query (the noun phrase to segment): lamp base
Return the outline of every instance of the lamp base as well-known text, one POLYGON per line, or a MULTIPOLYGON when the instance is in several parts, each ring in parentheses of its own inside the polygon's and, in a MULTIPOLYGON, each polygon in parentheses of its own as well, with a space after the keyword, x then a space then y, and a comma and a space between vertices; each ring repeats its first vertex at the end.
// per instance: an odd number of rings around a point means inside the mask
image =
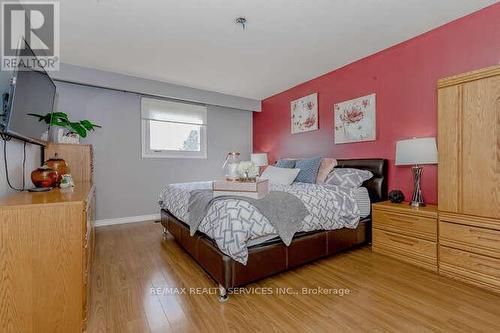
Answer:
POLYGON ((413 207, 424 207, 425 205, 423 197, 421 190, 421 186, 420 184, 422 172, 422 167, 418 165, 415 165, 412 169, 414 184, 414 189, 412 197, 410 204, 413 207))

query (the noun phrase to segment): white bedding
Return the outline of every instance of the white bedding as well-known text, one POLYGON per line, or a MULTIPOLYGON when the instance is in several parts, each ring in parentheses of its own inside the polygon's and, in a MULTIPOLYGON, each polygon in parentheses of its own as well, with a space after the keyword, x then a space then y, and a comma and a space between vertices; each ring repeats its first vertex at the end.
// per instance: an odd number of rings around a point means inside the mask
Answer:
MULTIPOLYGON (((299 232, 305 232, 317 230, 331 230, 343 228, 356 228, 360 217, 369 216, 370 210, 368 193, 365 188, 349 189, 336 186, 299 183, 294 183, 288 186, 270 183, 270 191, 284 191, 295 195, 301 199, 310 213, 304 220, 299 232)), ((198 229, 216 242, 222 252, 246 265, 248 254, 247 247, 260 243, 276 236, 276 231, 266 218, 248 202, 235 199, 224 199, 226 200, 215 201, 209 208, 198 229)), ((159 199, 161 207, 167 210, 181 221, 189 221, 188 204, 191 191, 197 189, 211 189, 212 182, 197 182, 195 183, 172 184, 165 187, 161 193, 159 199)))
POLYGON ((355 188, 351 189, 351 192, 357 204, 360 211, 360 218, 364 218, 369 216, 371 211, 371 203, 369 195, 367 188, 363 187, 358 187, 360 188, 355 188))
MULTIPOLYGON (((360 218, 364 218, 369 216, 371 211, 371 203, 368 191, 365 187, 361 187, 357 188, 352 188, 351 193, 358 206, 360 213, 360 218)), ((249 247, 261 244, 278 236, 276 234, 272 235, 266 235, 251 239, 248 241, 247 246, 249 247)), ((322 186, 328 186, 327 184, 322 186)))
MULTIPOLYGON (((204 182, 195 182, 172 184, 166 186, 160 194, 159 199, 161 208, 164 208, 168 210, 181 221, 187 221, 188 217, 187 207, 187 203, 189 200, 189 191, 197 189, 212 189, 212 181, 206 181, 204 182), (168 194, 169 198, 165 198, 168 194), (174 188, 169 188, 171 186, 174 188)), ((368 191, 365 187, 360 187, 358 188, 352 188, 351 193, 359 208, 359 214, 361 218, 369 216, 371 211, 371 204, 368 191)), ((323 186, 330 186, 328 185, 320 185, 323 186)))

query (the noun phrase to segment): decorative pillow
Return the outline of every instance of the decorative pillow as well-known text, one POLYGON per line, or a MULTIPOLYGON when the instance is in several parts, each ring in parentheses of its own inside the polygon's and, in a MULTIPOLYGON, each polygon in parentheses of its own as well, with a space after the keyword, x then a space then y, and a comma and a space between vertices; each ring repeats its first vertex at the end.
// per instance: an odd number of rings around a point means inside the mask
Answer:
POLYGON ((334 167, 338 164, 337 163, 336 159, 332 158, 322 158, 317 176, 316 180, 316 184, 323 184, 326 180, 331 171, 333 171, 334 167))
POLYGON ((295 181, 297 182, 310 183, 315 183, 321 162, 321 157, 316 157, 318 158, 309 159, 297 160, 295 166, 295 168, 301 169, 295 181))
POLYGON ((350 168, 335 168, 330 174, 327 179, 325 183, 326 184, 340 186, 351 188, 356 188, 361 186, 364 181, 371 179, 373 175, 370 171, 358 169, 350 168))
POLYGON ((293 183, 300 171, 300 169, 283 168, 272 166, 268 166, 260 177, 260 179, 268 179, 272 183, 284 185, 289 185, 293 183))
POLYGON ((294 168, 296 163, 296 160, 292 159, 281 159, 277 161, 276 166, 276 167, 283 168, 294 168))

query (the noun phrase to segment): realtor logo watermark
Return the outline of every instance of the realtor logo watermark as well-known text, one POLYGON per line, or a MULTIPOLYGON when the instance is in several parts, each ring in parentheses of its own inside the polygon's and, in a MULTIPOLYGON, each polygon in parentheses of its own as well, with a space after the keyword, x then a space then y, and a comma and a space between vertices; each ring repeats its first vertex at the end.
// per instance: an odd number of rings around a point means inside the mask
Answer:
POLYGON ((1 62, 1 67, 2 71, 25 70, 28 68, 37 69, 43 68, 47 71, 59 71, 60 44, 59 46, 59 30, 60 26, 59 5, 59 1, 2 1, 1 10, 2 26, 1 47, 2 45, 1 62), (35 58, 25 45, 29 45, 36 55, 35 58))

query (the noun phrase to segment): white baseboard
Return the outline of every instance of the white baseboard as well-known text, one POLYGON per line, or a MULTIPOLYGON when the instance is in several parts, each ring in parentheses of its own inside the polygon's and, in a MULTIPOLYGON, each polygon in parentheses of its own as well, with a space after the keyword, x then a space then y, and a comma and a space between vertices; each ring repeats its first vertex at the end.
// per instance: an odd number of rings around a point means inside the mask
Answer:
POLYGON ((160 219, 160 214, 152 214, 148 215, 145 215, 126 217, 107 219, 96 220, 94 224, 95 227, 114 225, 139 222, 156 220, 160 219))

